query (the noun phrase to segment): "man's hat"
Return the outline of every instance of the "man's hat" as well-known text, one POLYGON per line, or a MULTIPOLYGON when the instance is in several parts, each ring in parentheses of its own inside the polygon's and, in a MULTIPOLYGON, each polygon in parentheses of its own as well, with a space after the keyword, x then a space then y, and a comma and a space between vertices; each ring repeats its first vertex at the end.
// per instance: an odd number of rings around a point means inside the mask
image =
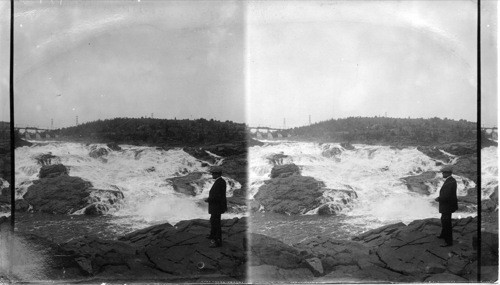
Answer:
POLYGON ((218 166, 212 166, 211 168, 210 166, 209 172, 211 173, 215 173, 222 174, 222 168, 218 166))
POLYGON ((440 172, 445 172, 452 173, 453 171, 452 172, 452 167, 450 166, 445 166, 441 168, 440 172))

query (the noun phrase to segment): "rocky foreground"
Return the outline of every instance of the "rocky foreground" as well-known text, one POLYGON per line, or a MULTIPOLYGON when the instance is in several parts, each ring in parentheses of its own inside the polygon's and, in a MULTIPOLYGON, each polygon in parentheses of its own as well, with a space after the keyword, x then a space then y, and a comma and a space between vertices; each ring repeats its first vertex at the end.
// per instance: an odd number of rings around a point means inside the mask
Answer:
MULTIPOLYGON (((300 243, 290 246, 261 235, 252 235, 251 256, 249 274, 253 280, 271 282, 281 281, 290 282, 472 282, 477 281, 478 258, 477 253, 477 218, 469 218, 454 220, 454 245, 450 247, 440 247, 444 242, 436 237, 441 228, 439 219, 418 220, 406 225, 402 223, 385 226, 362 234, 350 240, 337 240, 326 237, 318 237, 305 243, 300 243)), ((490 249, 498 246, 498 234, 482 240, 482 261, 495 258, 495 251, 490 249)), ((482 280, 496 280, 491 271, 482 274, 482 280)))
MULTIPOLYGON (((478 257, 477 252, 477 217, 453 220, 454 242, 453 247, 440 247, 444 242, 435 236, 440 230, 440 219, 428 219, 415 221, 407 225, 401 223, 385 226, 362 234, 350 240, 337 240, 326 237, 320 237, 290 246, 276 239, 258 234, 249 234, 247 243, 247 218, 223 220, 223 248, 209 248, 210 242, 206 237, 210 228, 208 220, 190 220, 171 225, 167 223, 136 231, 112 240, 86 236, 63 243, 57 244, 38 236, 16 232, 16 239, 37 254, 36 262, 44 264, 34 276, 22 271, 29 266, 29 260, 21 264, 14 264, 13 274, 3 276, 12 280, 37 280, 106 282, 110 280, 180 282, 292 282, 477 282, 478 257), (247 248, 250 256, 248 261, 247 248)), ((491 233, 481 239, 481 262, 490 266, 482 268, 482 281, 497 280, 493 271, 495 259, 498 266, 498 257, 495 252, 498 247, 498 234, 491 233)))
POLYGON ((246 218, 223 220, 222 224, 223 236, 223 247, 217 248, 210 248, 210 241, 204 237, 210 232, 209 220, 196 220, 182 221, 174 225, 166 223, 139 230, 113 240, 103 239, 91 236, 83 236, 65 243, 57 244, 46 239, 35 235, 16 232, 16 240, 25 247, 18 252, 25 252, 26 248, 38 258, 32 259, 45 265, 34 272, 28 272, 24 271, 33 261, 25 260, 14 265, 12 274, 7 276, 10 280, 27 281, 45 281, 43 280, 96 282, 105 281, 126 281, 207 282, 245 282, 247 265, 246 242, 246 235, 247 223, 246 218))

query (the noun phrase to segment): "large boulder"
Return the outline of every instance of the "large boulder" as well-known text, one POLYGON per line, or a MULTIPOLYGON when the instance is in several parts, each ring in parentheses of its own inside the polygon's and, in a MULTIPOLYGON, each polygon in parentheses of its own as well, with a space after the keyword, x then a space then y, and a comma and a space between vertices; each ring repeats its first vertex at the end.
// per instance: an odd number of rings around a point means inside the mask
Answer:
POLYGON ((336 157, 340 155, 341 155, 342 151, 340 148, 336 147, 329 147, 324 149, 323 149, 321 153, 322 156, 328 158, 336 157))
POLYGON ((436 172, 432 171, 427 171, 418 175, 410 176, 401 178, 402 181, 406 183, 406 185, 410 191, 423 195, 430 195, 431 193, 430 189, 429 184, 436 186, 439 184, 440 180, 438 177, 436 172))
POLYGON ((83 178, 62 175, 53 177, 33 181, 32 185, 28 187, 26 194, 23 197, 33 208, 34 213, 39 211, 50 213, 67 214, 72 213, 86 206, 87 206, 87 199, 90 194, 91 183, 82 179, 83 178))
POLYGON ((256 200, 263 206, 265 210, 285 214, 303 214, 320 206, 321 204, 321 200, 324 190, 324 183, 311 177, 294 175, 292 176, 276 178, 265 181, 265 184, 260 187, 254 198, 256 200))
POLYGON ((89 155, 90 157, 95 158, 99 158, 108 154, 109 153, 108 149, 104 148, 105 147, 100 147, 96 145, 93 145, 90 150, 89 155))
POLYGON ((39 172, 39 178, 46 178, 55 177, 61 175, 67 175, 69 172, 66 166, 65 166, 61 164, 55 164, 53 165, 46 165, 42 166, 39 172))
POLYGON ((66 175, 59 175, 59 176, 44 178, 33 181, 32 185, 28 187, 26 194, 22 197, 32 206, 32 212, 41 212, 59 214, 72 214, 79 210, 86 208, 84 212, 90 215, 101 214, 105 213, 111 209, 115 209, 119 207, 118 202, 124 198, 123 193, 116 190, 105 190, 93 188, 92 183, 79 177, 74 177, 66 175))
POLYGON ((184 176, 176 177, 165 179, 170 182, 171 182, 174 190, 181 193, 191 196, 195 196, 201 193, 202 187, 205 183, 207 179, 202 179, 204 173, 200 172, 194 172, 184 176))
POLYGON ((272 168, 270 176, 272 178, 282 177, 281 178, 287 177, 293 175, 300 175, 300 169, 297 165, 293 164, 287 164, 283 165, 276 165, 272 168))

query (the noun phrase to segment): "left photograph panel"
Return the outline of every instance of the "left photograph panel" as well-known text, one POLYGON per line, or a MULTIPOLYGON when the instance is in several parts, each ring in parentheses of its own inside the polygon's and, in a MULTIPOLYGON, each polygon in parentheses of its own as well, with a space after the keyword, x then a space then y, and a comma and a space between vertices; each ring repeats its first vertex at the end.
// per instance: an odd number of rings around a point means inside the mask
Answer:
POLYGON ((246 282, 246 179, 247 158, 244 91, 244 7, 242 3, 227 1, 15 1, 14 38, 14 102, 16 138, 15 159, 15 180, 16 214, 15 219, 16 255, 7 278, 14 281, 60 281, 227 282, 246 282))
POLYGON ((9 65, 10 59, 10 28, 9 24, 10 20, 10 4, 3 1, 0 4, 0 284, 4 283, 9 279, 6 279, 10 266, 10 257, 12 253, 10 245, 12 244, 12 220, 11 213, 13 207, 12 202, 11 188, 12 182, 12 173, 11 164, 12 160, 11 149, 10 101, 9 97, 10 87, 9 89, 10 73, 9 65))

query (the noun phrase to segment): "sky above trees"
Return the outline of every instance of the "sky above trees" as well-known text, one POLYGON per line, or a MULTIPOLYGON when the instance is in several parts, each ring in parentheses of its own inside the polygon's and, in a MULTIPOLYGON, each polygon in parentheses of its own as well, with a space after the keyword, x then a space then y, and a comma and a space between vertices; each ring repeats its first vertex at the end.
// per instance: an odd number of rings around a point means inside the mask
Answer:
MULTIPOLYGON (((308 124, 310 114, 312 122, 353 116, 436 117, 476 121, 477 99, 477 3, 473 1, 166 1, 91 1, 15 1, 15 124, 50 127, 52 119, 56 128, 74 125, 76 117, 82 122, 118 117, 143 117, 191 119, 201 118, 245 122, 251 126, 294 127, 308 124)), ((496 125, 497 100, 495 68, 496 19, 491 7, 485 7, 483 13, 483 77, 483 124, 496 125)), ((8 120, 9 2, 0 2, 0 120, 8 120)))

